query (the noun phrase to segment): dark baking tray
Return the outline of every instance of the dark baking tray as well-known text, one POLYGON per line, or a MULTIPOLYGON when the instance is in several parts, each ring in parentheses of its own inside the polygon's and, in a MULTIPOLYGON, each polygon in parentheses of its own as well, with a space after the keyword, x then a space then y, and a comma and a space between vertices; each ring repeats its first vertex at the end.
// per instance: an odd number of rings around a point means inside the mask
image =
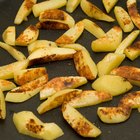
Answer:
MULTIPOLYGON (((5 120, 0 120, 0 140, 33 140, 34 138, 20 134, 17 131, 13 123, 12 118, 14 112, 20 112, 18 111, 28 110, 33 111, 35 115, 40 118, 44 122, 54 122, 58 124, 64 131, 64 135, 57 140, 88 140, 92 138, 84 138, 78 135, 67 123, 62 117, 61 108, 57 108, 50 111, 42 115, 39 115, 36 110, 36 109, 41 102, 38 94, 29 100, 23 103, 18 104, 10 103, 6 103, 7 107, 7 116, 5 120)), ((118 124, 114 124, 110 125, 102 123, 98 117, 96 111, 99 106, 116 106, 122 95, 112 99, 114 100, 104 103, 95 106, 78 109, 85 117, 101 129, 102 133, 99 137, 95 138, 95 140, 140 140, 140 114, 137 110, 133 110, 131 116, 126 122, 118 124)), ((18 9, 22 2, 22 0, 0 0, 0 34, 9 26, 14 24, 13 22, 18 9)), ((67 60, 63 61, 60 61, 48 63, 41 65, 37 65, 33 67, 45 66, 48 70, 49 78, 50 79, 57 76, 61 76, 78 75, 74 67, 73 60, 67 60)), ((100 61, 107 53, 96 53, 96 54, 91 51, 91 41, 96 38, 85 30, 84 32, 77 42, 81 44, 86 47, 89 51, 93 59, 96 63, 100 61)), ((64 30, 41 30, 40 33, 39 39, 45 39, 55 41, 59 36, 65 32, 64 30)), ((11 63, 15 61, 6 51, 0 48, 0 66, 11 63)), ((32 14, 28 18, 28 22, 24 22, 18 26, 16 24, 17 35, 26 28, 29 24, 36 24, 38 20, 36 17, 36 20, 32 14)), ((104 31, 108 31, 112 27, 117 24, 117 22, 111 23, 97 21, 93 19, 89 18, 94 21, 104 29, 104 31)), ((72 14, 76 21, 78 21, 88 17, 81 11, 79 6, 72 14)), ((139 58, 132 62, 126 58, 124 62, 120 65, 131 65, 140 67, 139 58)), ((89 0, 94 3, 104 11, 105 11, 101 0, 89 0)), ((27 47, 18 47, 17 45, 17 49, 21 50, 28 57, 27 47)), ((91 89, 91 85, 92 81, 85 85, 80 88, 84 89, 91 89)), ((116 3, 126 9, 126 0, 116 3)), ((134 86, 133 91, 139 90, 139 88, 134 86)), ((113 18, 114 16, 113 9, 110 14, 113 18)), ((140 4, 140 0, 137 0, 138 7, 140 4)), ((42 0, 38 0, 39 3, 42 0)), ((65 7, 61 9, 65 10, 65 7)), ((124 38, 125 36, 128 34, 124 34, 124 38)), ((1 35, 0 40, 2 41, 1 35)))

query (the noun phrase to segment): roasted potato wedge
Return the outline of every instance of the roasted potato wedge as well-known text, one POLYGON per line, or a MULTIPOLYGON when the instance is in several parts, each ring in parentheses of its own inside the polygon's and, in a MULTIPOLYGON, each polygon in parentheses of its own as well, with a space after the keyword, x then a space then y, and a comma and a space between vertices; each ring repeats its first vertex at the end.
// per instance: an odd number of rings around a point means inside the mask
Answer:
POLYGON ((36 40, 37 40, 37 39, 39 35, 39 31, 36 26, 32 25, 28 26, 17 38, 15 44, 19 46, 26 46, 30 44, 36 40))
POLYGON ((69 96, 73 96, 73 93, 75 96, 75 94, 77 95, 81 93, 82 91, 83 90, 71 89, 66 89, 58 91, 55 95, 54 93, 51 97, 48 97, 48 99, 42 103, 41 103, 37 109, 38 113, 41 114, 45 113, 45 112, 55 108, 63 104, 64 101, 67 95, 70 94, 69 96))
POLYGON ((6 106, 5 102, 4 95, 1 89, 0 90, 0 119, 5 119, 6 117, 6 106))
POLYGON ((102 76, 110 73, 110 71, 119 66, 125 58, 125 56, 126 55, 122 54, 108 53, 102 60, 97 63, 98 76, 101 77, 102 76))
POLYGON ((10 45, 15 46, 16 30, 15 26, 8 26, 4 31, 2 34, 3 41, 7 44, 10 45))
POLYGON ((67 76, 65 77, 58 77, 54 78, 47 83, 40 92, 40 97, 41 101, 43 99, 49 98, 47 97, 51 96, 57 92, 64 89, 71 89, 76 88, 87 83, 87 79, 85 77, 75 76, 67 76))
POLYGON ((97 38, 103 37, 105 35, 105 31, 104 33, 103 29, 100 28, 102 27, 100 27, 94 22, 88 19, 83 19, 84 27, 85 29, 97 38))
POLYGON ((105 8, 107 13, 109 13, 111 10, 115 5, 118 1, 119 0, 102 0, 102 2, 105 8))
POLYGON ((73 56, 76 51, 74 49, 64 48, 51 47, 47 47, 45 48, 41 48, 37 50, 30 54, 28 58, 30 62, 29 64, 31 65, 36 64, 44 63, 52 61, 62 60, 69 59, 73 58, 73 56))
POLYGON ((10 79, 14 78, 14 72, 18 70, 25 69, 28 67, 29 61, 27 58, 26 60, 14 62, 15 63, 11 63, 7 65, 5 65, 0 67, 0 79, 10 79))
POLYGON ((125 49, 132 44, 135 39, 136 39, 140 32, 139 30, 135 30, 129 34, 120 44, 116 50, 115 53, 122 54, 123 54, 125 49))
POLYGON ((98 108, 97 113, 99 117, 101 120, 102 121, 105 123, 110 123, 108 124, 116 123, 120 123, 125 121, 130 117, 131 111, 132 109, 128 107, 124 106, 122 107, 100 107, 98 108))
POLYGON ((59 126, 54 123, 44 123, 40 120, 30 111, 20 111, 22 112, 14 113, 13 118, 13 120, 14 124, 17 129, 19 133, 30 136, 36 138, 46 140, 52 140, 57 138, 63 135, 63 131, 62 130, 59 126))
POLYGON ((45 67, 40 67, 36 68, 33 68, 21 70, 14 72, 14 79, 15 83, 19 85, 23 85, 27 83, 40 77, 48 73, 47 72, 47 71, 45 67))
POLYGON ((117 96, 121 94, 125 93, 131 89, 132 89, 132 86, 129 81, 128 81, 124 78, 119 76, 111 75, 105 75, 101 77, 100 77, 92 83, 92 88, 96 90, 97 91, 101 91, 110 93, 113 96, 117 96))
POLYGON ((84 29, 84 23, 81 21, 80 21, 77 23, 67 31, 54 42, 58 45, 62 45, 75 43, 78 38, 79 38, 82 33, 84 29))
POLYGON ((116 26, 115 26, 109 30, 105 35, 100 38, 93 41, 92 40, 91 46, 93 51, 96 52, 104 52, 115 51, 120 44, 122 40, 122 31, 120 27, 116 26))
POLYGON ((140 68, 139 68, 132 66, 123 66, 116 68, 111 71, 110 74, 117 75, 125 78, 132 84, 138 86, 140 86, 140 68))
POLYGON ((78 95, 69 101, 68 104, 73 107, 76 108, 84 107, 89 106, 95 105, 97 104, 111 100, 112 100, 112 95, 110 93, 104 92, 100 92, 92 90, 84 90, 86 91, 82 91, 82 93, 78 95))
POLYGON ((138 29, 140 29, 140 16, 139 12, 137 8, 137 1, 135 0, 127 0, 127 6, 128 12, 133 22, 138 29))
POLYGON ((34 80, 23 85, 13 89, 6 94, 6 98, 4 99, 8 102, 12 102, 17 103, 23 102, 31 98, 36 95, 36 94, 40 92, 40 91, 43 87, 48 81, 48 76, 47 74, 45 75, 40 77, 34 80))
POLYGON ((62 113, 64 118, 73 129, 80 135, 84 137, 96 137, 100 135, 101 134, 101 130, 94 125, 94 124, 89 121, 81 114, 75 109, 71 106, 68 104, 64 104, 62 108, 62 113))
POLYGON ((52 10, 47 10, 40 13, 39 20, 41 22, 47 22, 47 21, 51 22, 55 22, 62 23, 66 25, 70 28, 74 26, 75 25, 75 21, 72 16, 69 15, 69 14, 62 10, 56 9, 50 9, 52 10))
POLYGON ((85 14, 92 18, 96 18, 95 19, 109 22, 113 22, 115 20, 113 18, 106 14, 100 9, 95 5, 87 0, 81 0, 80 7, 81 5, 81 8, 85 14))
POLYGON ((31 13, 33 5, 38 1, 36 0, 24 0, 19 9, 16 15, 14 22, 16 24, 21 24, 26 18, 27 20, 27 16, 31 13))
POLYGON ((37 17, 41 14, 40 13, 46 10, 53 9, 57 9, 62 7, 66 5, 67 1, 68 0, 63 0, 59 1, 57 0, 53 0, 49 1, 51 0, 48 0, 41 2, 34 5, 32 9, 33 11, 34 16, 37 17))
POLYGON ((132 31, 134 27, 133 22, 132 22, 130 17, 128 13, 127 14, 127 10, 126 12, 122 7, 118 6, 115 6, 114 11, 116 18, 120 26, 124 32, 131 32, 132 31))

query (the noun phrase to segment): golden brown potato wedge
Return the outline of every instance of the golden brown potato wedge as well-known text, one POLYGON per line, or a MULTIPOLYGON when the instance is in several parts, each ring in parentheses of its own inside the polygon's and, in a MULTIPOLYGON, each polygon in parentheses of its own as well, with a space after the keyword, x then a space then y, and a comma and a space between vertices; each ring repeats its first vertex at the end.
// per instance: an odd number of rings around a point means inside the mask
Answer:
POLYGON ((63 135, 63 131, 62 130, 57 124, 53 123, 44 123, 39 119, 30 111, 20 111, 22 112, 14 113, 13 117, 13 121, 15 126, 17 129, 19 133, 30 136, 36 138, 46 140, 53 140, 63 135))
POLYGON ((130 17, 128 13, 127 14, 127 10, 126 12, 122 7, 118 6, 115 6, 114 11, 116 18, 120 26, 123 30, 125 32, 131 32, 132 31, 134 27, 133 22, 132 22, 130 17))
POLYGON ((13 89, 6 94, 6 98, 5 99, 6 101, 11 102, 18 103, 23 102, 31 98, 36 95, 36 94, 40 92, 40 91, 43 87, 48 81, 48 76, 47 74, 45 75, 40 77, 34 80, 23 85, 13 89))
POLYGON ((85 14, 92 18, 94 18, 98 20, 101 20, 109 22, 113 22, 115 20, 113 18, 106 14, 100 9, 95 5, 89 1, 87 0, 81 0, 80 7, 81 5, 81 8, 85 14))
POLYGON ((39 31, 36 26, 32 25, 28 26, 17 38, 15 44, 19 46, 26 46, 30 44, 36 40, 37 40, 37 39, 39 35, 39 31))
POLYGON ((36 68, 33 68, 21 70, 14 72, 14 82, 19 85, 23 85, 26 84, 26 83, 36 79, 48 73, 47 72, 47 71, 45 67, 40 67, 36 68))
POLYGON ((41 2, 34 5, 32 11, 33 9, 33 13, 35 17, 37 17, 41 14, 40 13, 46 10, 53 9, 57 9, 62 7, 66 5, 67 1, 68 0, 47 0, 42 2, 41 2))
POLYGON ((104 52, 115 51, 120 44, 122 40, 122 31, 120 27, 116 26, 115 26, 109 30, 105 35, 100 38, 93 41, 92 42, 91 46, 93 51, 96 52, 104 52))
POLYGON ((41 114, 45 113, 45 112, 55 108, 63 104, 64 101, 67 95, 70 96, 77 95, 81 93, 82 91, 83 90, 71 89, 66 89, 58 91, 55 95, 54 93, 51 97, 48 97, 48 99, 42 103, 41 103, 37 109, 38 113, 41 114))
POLYGON ((129 81, 130 81, 131 84, 138 86, 140 86, 140 68, 139 68, 132 66, 123 66, 116 68, 111 71, 110 74, 117 75, 125 78, 129 81))
POLYGON ((43 100, 41 99, 45 99, 50 96, 51 96, 57 92, 64 89, 71 89, 76 88, 83 85, 87 83, 87 79, 85 77, 75 76, 68 76, 64 77, 58 77, 54 78, 47 83, 40 92, 40 99, 43 100))
POLYGON ((4 95, 1 89, 0 90, 0 119, 5 119, 6 117, 6 106, 5 102, 4 95))
POLYGON ((25 69, 28 67, 29 61, 27 58, 26 60, 14 62, 7 65, 1 66, 0 69, 0 79, 10 79, 14 78, 14 72, 18 70, 25 69))
POLYGON ((9 45, 15 46, 16 30, 15 26, 10 26, 6 28, 3 33, 2 36, 4 42, 9 45))
POLYGON ((36 0, 24 0, 19 9, 16 15, 14 22, 16 24, 21 24, 26 18, 27 20, 27 16, 31 13, 33 5, 38 1, 36 0))
POLYGON ((133 22, 138 29, 140 29, 140 16, 139 12, 137 8, 137 1, 135 0, 127 0, 127 6, 128 12, 133 22))
POLYGON ((71 28, 67 31, 55 41, 57 44, 58 45, 71 44, 75 42, 80 36, 82 33, 84 29, 84 23, 81 21, 80 21, 77 23, 71 28))
POLYGON ((94 125, 94 124, 87 120, 84 116, 71 106, 68 104, 64 104, 62 108, 62 113, 64 118, 73 129, 80 135, 84 137, 94 137, 92 138, 99 136, 101 134, 101 130, 94 125))

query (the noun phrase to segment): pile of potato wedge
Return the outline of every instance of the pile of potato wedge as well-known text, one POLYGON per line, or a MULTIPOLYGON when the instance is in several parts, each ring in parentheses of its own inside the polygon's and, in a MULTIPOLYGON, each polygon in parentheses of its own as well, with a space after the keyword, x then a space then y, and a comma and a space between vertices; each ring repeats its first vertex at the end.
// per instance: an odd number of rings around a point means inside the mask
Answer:
MULTIPOLYGON (((140 90, 135 91, 134 88, 138 89, 140 86, 140 68, 132 64, 139 59, 140 53, 140 43, 139 38, 140 30, 140 16, 137 4, 137 0, 125 0, 125 7, 121 6, 119 0, 100 0, 103 8, 105 9, 100 9, 95 0, 92 2, 89 0, 47 0, 39 2, 36 0, 23 0, 16 14, 13 22, 13 26, 9 25, 2 33, 2 39, 0 42, 0 47, 8 52, 8 53, 16 60, 8 64, 0 66, 0 119, 6 121, 6 108, 9 102, 14 104, 23 103, 39 94, 40 105, 36 109, 40 115, 59 107, 63 118, 78 135, 88 138, 95 138, 102 135, 102 127, 97 124, 93 124, 95 120, 89 121, 77 108, 87 107, 91 106, 98 105, 96 114, 90 114, 93 115, 97 115, 101 122, 109 124, 114 124, 126 121, 130 118, 133 109, 140 109, 140 90), (51 70, 53 76, 53 69, 48 71, 47 64, 51 64, 55 61, 64 61, 70 59, 77 74, 59 76, 49 77, 49 73, 51 70), (43 32, 48 32, 52 30, 56 32, 64 32, 54 40, 44 39, 39 38, 43 32), (104 106, 103 102, 113 102, 113 99, 117 96, 122 96, 116 106, 104 106), (85 18, 83 18, 77 21, 73 15, 80 9, 85 18), (29 25, 17 36, 17 27, 29 22, 29 25), (38 21, 34 24, 32 24, 28 21, 31 15, 38 21), (85 33, 89 35, 93 39, 90 41, 85 37, 85 33), (19 48, 26 48, 28 53, 22 52, 19 48), (84 88, 86 84, 90 85, 90 88, 84 88), (124 65, 126 61, 131 63, 128 65, 124 65), (105 25, 111 28, 107 31, 105 25), (104 57, 94 58, 97 56, 102 56, 103 53, 104 57), (88 44, 88 46, 84 46, 84 44, 88 44)), ((13 113, 13 123, 19 133, 40 139, 49 140, 57 139, 65 134, 60 124, 53 122, 42 122, 28 107, 27 110, 23 110, 13 113)), ((68 66, 63 66, 64 70, 68 66)), ((58 68, 58 73, 60 72, 58 68)))

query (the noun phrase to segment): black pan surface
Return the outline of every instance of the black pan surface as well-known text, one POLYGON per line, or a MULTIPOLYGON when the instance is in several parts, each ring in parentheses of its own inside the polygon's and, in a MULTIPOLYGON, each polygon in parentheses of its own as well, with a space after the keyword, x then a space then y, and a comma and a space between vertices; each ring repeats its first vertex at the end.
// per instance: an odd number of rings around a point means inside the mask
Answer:
MULTIPOLYGON (((36 110, 41 102, 38 94, 29 100, 23 103, 18 104, 10 103, 6 103, 7 107, 7 116, 5 120, 0 120, 0 140, 33 140, 34 138, 20 134, 17 131, 13 123, 12 119, 13 113, 25 110, 29 110, 31 111, 44 122, 54 122, 58 124, 64 131, 64 135, 57 140, 89 140, 92 138, 84 138, 78 135, 67 123, 62 117, 61 108, 57 108, 50 111, 42 115, 39 115, 36 110)), ((78 109, 85 117, 101 129, 102 133, 99 137, 95 138, 95 140, 140 140, 140 114, 137 110, 133 110, 131 116, 126 122, 118 124, 114 124, 110 125, 102 123, 98 117, 96 111, 99 106, 116 106, 122 95, 115 98, 111 101, 94 106, 78 109)), ((13 21, 18 10, 23 0, 0 0, 0 35, 9 25, 14 25, 13 21)), ((73 60, 67 60, 63 61, 60 61, 48 63, 41 65, 37 65, 33 67, 45 66, 48 70, 49 78, 50 79, 57 76, 63 76, 78 75, 74 67, 73 60)), ((91 50, 91 41, 96 39, 95 37, 86 31, 82 35, 76 42, 79 43, 86 47, 89 51, 94 61, 97 63, 107 54, 105 53, 93 53, 91 50)), ((76 22, 85 18, 90 19, 95 22, 103 28, 106 33, 113 25, 118 25, 117 22, 110 23, 98 21, 87 17, 82 11, 79 6, 72 14, 76 22)), ((45 39, 49 40, 54 41, 61 35, 66 31, 63 30, 41 30, 40 33, 39 39, 45 39)), ((15 61, 6 51, 0 48, 0 66, 11 63, 15 61)), ((31 14, 28 18, 28 22, 24 22, 20 25, 16 26, 17 31, 17 35, 27 27, 31 24, 36 24, 38 20, 31 14)), ((131 65, 139 67, 140 63, 139 62, 140 58, 139 58, 132 62, 126 58, 124 62, 120 65, 131 65)), ((105 10, 101 1, 102 0, 89 0, 102 9, 105 13, 105 10)), ((28 57, 27 47, 21 47, 17 46, 16 48, 22 51, 28 57)), ((126 0, 118 1, 117 5, 124 7, 126 10, 126 0)), ((91 86, 92 81, 87 84, 79 88, 82 89, 92 89, 91 86)), ((139 87, 135 87, 131 90, 134 91, 139 90, 139 87)), ((114 17, 113 9, 110 13, 111 16, 114 17)), ((140 0, 136 0, 139 7, 140 5, 140 0)), ((65 10, 65 6, 61 9, 65 10)), ((1 42, 2 40, 1 34, 0 38, 1 42)), ((39 3, 42 0, 38 0, 39 3)), ((124 34, 124 38, 125 36, 128 34, 124 34)))

